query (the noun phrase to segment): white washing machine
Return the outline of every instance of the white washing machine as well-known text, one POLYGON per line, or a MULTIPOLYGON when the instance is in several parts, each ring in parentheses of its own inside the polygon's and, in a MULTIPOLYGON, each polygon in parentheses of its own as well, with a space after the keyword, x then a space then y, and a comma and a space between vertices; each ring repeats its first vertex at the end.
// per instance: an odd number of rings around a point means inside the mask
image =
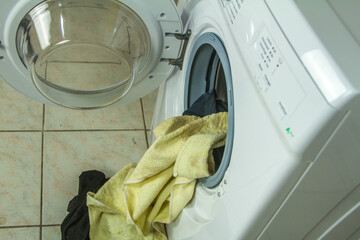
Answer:
POLYGON ((297 0, 200 0, 178 1, 178 11, 171 1, 90 0, 37 1, 25 0, 10 1, 2 0, 0 5, 0 75, 11 85, 28 96, 44 103, 79 109, 89 109, 128 102, 142 96, 160 86, 153 123, 157 124, 167 118, 180 115, 202 95, 214 89, 218 100, 226 104, 229 114, 229 130, 226 145, 217 161, 217 173, 206 179, 200 179, 193 199, 176 220, 167 227, 169 239, 360 239, 360 103, 359 99, 360 79, 360 29, 358 29, 360 0, 319 0, 315 1, 297 0), (68 69, 78 63, 75 73, 68 69))

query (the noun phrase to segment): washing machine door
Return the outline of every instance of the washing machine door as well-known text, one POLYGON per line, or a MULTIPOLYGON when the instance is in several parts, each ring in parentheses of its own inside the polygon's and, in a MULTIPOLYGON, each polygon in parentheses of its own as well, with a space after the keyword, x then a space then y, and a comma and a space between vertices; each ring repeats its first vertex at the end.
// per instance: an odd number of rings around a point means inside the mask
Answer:
POLYGON ((156 88, 165 79, 170 75, 174 67, 168 62, 179 57, 181 41, 176 38, 182 32, 182 24, 174 2, 170 0, 136 0, 48 0, 44 1, 22 0, 12 1, 0 0, 0 24, 1 28, 0 39, 1 43, 0 50, 1 57, 0 68, 0 75, 11 85, 24 94, 44 103, 79 109, 92 109, 115 104, 130 102, 145 95, 156 88))

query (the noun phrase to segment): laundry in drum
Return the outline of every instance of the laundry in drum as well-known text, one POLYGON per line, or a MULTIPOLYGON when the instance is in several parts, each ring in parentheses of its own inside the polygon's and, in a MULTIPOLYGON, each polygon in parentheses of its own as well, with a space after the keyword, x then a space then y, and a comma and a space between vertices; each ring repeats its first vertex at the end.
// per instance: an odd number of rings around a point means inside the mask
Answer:
POLYGON ((192 115, 202 117, 219 112, 227 112, 228 110, 227 102, 220 99, 217 99, 215 90, 211 90, 213 91, 207 92, 205 93, 198 98, 188 109, 183 112, 183 115, 192 115))
POLYGON ((167 239, 165 225, 173 222, 182 210, 193 197, 195 187, 198 179, 207 177, 215 172, 215 165, 212 153, 213 149, 224 146, 226 140, 228 115, 226 111, 202 117, 188 115, 170 118, 162 123, 153 130, 157 139, 146 152, 138 164, 130 164, 126 166, 116 174, 96 193, 89 192, 87 198, 87 204, 89 208, 90 224, 90 238, 99 240, 106 239, 131 239, 167 239))

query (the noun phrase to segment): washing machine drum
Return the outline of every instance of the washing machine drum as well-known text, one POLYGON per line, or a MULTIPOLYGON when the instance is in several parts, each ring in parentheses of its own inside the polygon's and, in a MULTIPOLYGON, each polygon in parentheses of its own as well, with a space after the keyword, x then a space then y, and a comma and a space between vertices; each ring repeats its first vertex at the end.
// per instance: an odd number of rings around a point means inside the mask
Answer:
POLYGON ((141 97, 154 88, 171 73, 172 67, 168 63, 167 59, 177 58, 181 43, 173 36, 182 31, 180 19, 173 1, 160 1, 76 0, 50 0, 39 2, 19 0, 12 4, 0 3, 3 12, 8 7, 9 12, 6 17, 2 20, 8 32, 2 34, 5 38, 2 44, 6 51, 2 57, 4 63, 0 69, 0 73, 8 83, 27 95, 45 103, 49 101, 58 105, 73 108, 88 109, 102 107, 115 103, 124 98, 134 88, 145 88, 135 90, 137 97, 141 97))

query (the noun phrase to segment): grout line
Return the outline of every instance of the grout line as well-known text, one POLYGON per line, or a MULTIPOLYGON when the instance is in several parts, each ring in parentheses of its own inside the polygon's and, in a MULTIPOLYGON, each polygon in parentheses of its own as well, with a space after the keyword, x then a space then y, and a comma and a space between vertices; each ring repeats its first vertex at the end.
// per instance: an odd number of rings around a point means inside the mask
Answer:
POLYGON ((149 144, 148 140, 147 131, 146 130, 144 131, 145 135, 146 144, 147 150, 149 148, 149 144))
POLYGON ((7 229, 22 228, 31 228, 40 227, 41 230, 41 227, 58 227, 62 225, 60 224, 47 224, 45 225, 24 225, 8 226, 0 226, 0 230, 3 229, 7 229))
POLYGON ((42 132, 42 130, 0 130, 0 133, 16 132, 25 132, 23 133, 30 132, 42 132))
POLYGON ((43 217, 43 189, 44 183, 43 185, 44 179, 44 134, 45 116, 45 104, 43 104, 43 108, 42 125, 42 130, 41 149, 41 176, 40 195, 40 232, 39 237, 40 235, 40 240, 42 240, 42 235, 43 217))
POLYGON ((145 139, 146 143, 146 147, 149 148, 149 144, 147 134, 147 132, 145 118, 144 108, 143 104, 143 100, 144 99, 140 98, 141 109, 142 113, 144 128, 145 139))
POLYGON ((143 120, 144 128, 145 130, 146 128, 145 113, 144 107, 143 100, 144 99, 140 98, 141 108, 143 120))
POLYGON ((27 228, 40 227, 40 225, 18 225, 16 226, 0 226, 0 230, 3 229, 7 229, 22 228, 27 228))
POLYGON ((121 62, 98 62, 82 61, 50 61, 46 63, 68 63, 75 64, 73 63, 88 64, 116 64, 121 65, 121 62))
MULTIPOLYGON (((18 133, 36 132, 75 132, 103 132, 114 131, 118 132, 123 131, 144 131, 144 130, 144 129, 67 129, 69 130, 0 130, 0 133, 9 133, 16 132, 14 133, 20 132, 18 133)), ((148 130, 150 129, 145 129, 145 130, 148 130)))
POLYGON ((44 224, 46 225, 42 225, 42 227, 59 227, 62 225, 60 224, 44 224))
POLYGON ((142 131, 145 129, 78 129, 76 130, 44 130, 44 132, 110 132, 117 131, 115 132, 128 131, 142 131))

